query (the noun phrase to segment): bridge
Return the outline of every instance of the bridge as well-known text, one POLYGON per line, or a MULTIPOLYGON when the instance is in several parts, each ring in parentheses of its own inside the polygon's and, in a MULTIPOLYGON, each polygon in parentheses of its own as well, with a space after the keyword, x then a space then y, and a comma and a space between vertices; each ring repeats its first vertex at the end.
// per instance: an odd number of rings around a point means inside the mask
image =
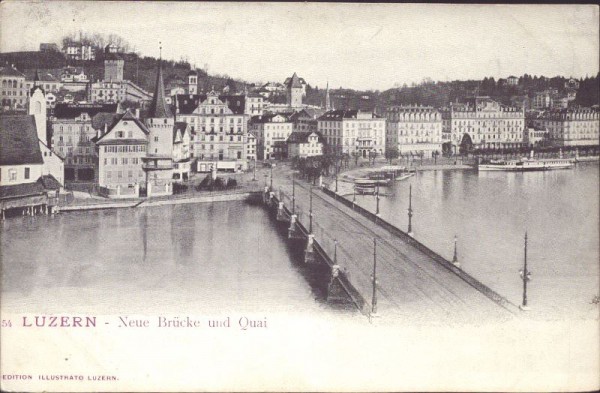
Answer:
POLYGON ((290 241, 305 242, 305 263, 326 263, 331 271, 328 288, 328 300, 335 301, 342 297, 349 297, 363 313, 371 318, 380 316, 427 322, 479 322, 487 320, 507 319, 518 313, 518 307, 480 282, 409 235, 372 212, 368 211, 326 187, 316 187, 302 181, 279 178, 275 184, 265 185, 262 199, 264 204, 272 213, 276 220, 286 225, 290 241))

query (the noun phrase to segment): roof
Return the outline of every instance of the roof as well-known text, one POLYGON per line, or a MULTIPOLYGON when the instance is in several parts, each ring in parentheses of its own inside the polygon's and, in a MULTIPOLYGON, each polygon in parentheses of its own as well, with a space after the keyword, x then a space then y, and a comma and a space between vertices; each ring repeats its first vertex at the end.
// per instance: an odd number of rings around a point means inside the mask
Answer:
MULTIPOLYGON (((179 109, 179 114, 192 114, 199 104, 205 101, 208 96, 207 94, 180 94, 175 96, 176 105, 179 109)), ((218 98, 229 107, 230 110, 235 114, 244 114, 245 110, 245 97, 242 95, 219 95, 218 98)))
POLYGON ((251 123, 257 124, 258 123, 268 123, 272 122, 272 119, 277 116, 281 116, 285 118, 286 122, 289 122, 289 119, 285 116, 279 113, 268 113, 270 114, 265 114, 261 116, 253 116, 251 119, 251 123))
POLYGON ((79 104, 57 103, 55 106, 53 116, 59 119, 73 119, 79 117, 82 113, 86 113, 93 118, 97 114, 101 112, 115 113, 117 109, 117 104, 79 104))
POLYGON ((286 87, 291 88, 301 88, 303 87, 301 78, 299 78, 295 72, 294 73, 291 78, 286 79, 285 83, 286 87))
POLYGON ((289 137, 287 142, 290 143, 307 143, 308 141, 308 137, 313 134, 316 134, 319 142, 323 143, 323 138, 321 134, 317 132, 303 131, 299 132, 292 132, 289 137))
POLYGON ((151 118, 169 118, 173 117, 170 107, 167 103, 165 97, 164 85, 162 71, 162 61, 159 59, 158 66, 157 76, 154 95, 151 103, 149 108, 148 117, 151 118))
POLYGON ((182 137, 183 136, 185 131, 187 128, 187 123, 185 122, 175 122, 173 129, 173 140, 174 144, 175 142, 178 132, 181 132, 182 137))
POLYGON ((39 180, 35 182, 14 185, 0 186, 0 199, 13 198, 41 195, 45 194, 45 189, 43 183, 39 180))
MULTIPOLYGON (((325 113, 317 119, 320 120, 332 120, 353 119, 358 119, 359 110, 334 110, 325 113)), ((375 119, 380 117, 371 112, 371 119, 375 119)), ((367 112, 361 112, 364 113, 369 113, 367 112)))
POLYGON ((120 117, 120 115, 116 113, 106 112, 99 112, 92 117, 92 123, 91 121, 92 128, 96 130, 101 129, 108 128, 112 126, 114 122, 116 122, 120 117))
POLYGON ((0 68, 0 76, 22 77, 24 78, 25 76, 24 74, 17 70, 13 67, 6 66, 0 68))
POLYGON ((146 143, 146 140, 136 139, 120 139, 115 141, 111 140, 102 141, 103 138, 110 133, 113 129, 121 120, 125 120, 134 121, 137 126, 148 136, 149 132, 145 125, 128 110, 122 114, 117 114, 112 124, 108 127, 107 131, 100 136, 100 138, 93 138, 93 141, 97 144, 133 144, 146 143))
POLYGON ((39 178, 37 181, 43 185, 44 189, 49 190, 57 190, 61 188, 62 186, 60 182, 53 176, 49 174, 50 175, 44 175, 39 178))
POLYGON ((34 115, 12 115, 10 116, 4 116, 0 117, 0 165, 10 165, 43 164, 43 159, 40 149, 34 115))

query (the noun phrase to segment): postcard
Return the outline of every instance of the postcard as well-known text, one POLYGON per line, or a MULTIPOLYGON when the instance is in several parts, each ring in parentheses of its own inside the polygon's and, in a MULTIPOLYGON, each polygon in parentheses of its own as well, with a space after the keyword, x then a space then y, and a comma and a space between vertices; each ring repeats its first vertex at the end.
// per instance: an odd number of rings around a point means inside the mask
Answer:
POLYGON ((599 389, 600 352, 599 187, 600 129, 598 7, 591 5, 494 5, 317 3, 12 1, 0 3, 0 291, 0 388, 6 392, 389 391, 589 391, 599 389))

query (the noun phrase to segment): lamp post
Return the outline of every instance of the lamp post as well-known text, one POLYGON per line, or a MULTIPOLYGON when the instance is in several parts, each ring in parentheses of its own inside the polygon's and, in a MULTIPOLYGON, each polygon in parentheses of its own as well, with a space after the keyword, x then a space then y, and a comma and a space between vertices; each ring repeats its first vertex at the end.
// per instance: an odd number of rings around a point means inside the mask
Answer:
POLYGON ((412 218, 413 214, 412 205, 412 184, 410 184, 409 191, 409 198, 408 217, 409 220, 408 225, 408 233, 411 237, 412 235, 412 218))
POLYGON ((273 185, 273 166, 271 163, 270 170, 270 187, 272 191, 273 185))
POLYGON ((524 264, 523 269, 519 271, 521 278, 523 282, 523 298, 522 303, 519 307, 521 310, 526 311, 530 309, 527 303, 527 282, 531 280, 531 276, 532 272, 528 271, 527 264, 527 249, 528 239, 527 232, 525 232, 524 245, 524 264))
POLYGON ((256 181, 256 158, 254 158, 253 176, 253 181, 256 181))
POLYGON ((376 216, 378 216, 380 215, 379 206, 379 199, 380 201, 379 194, 379 183, 377 183, 376 186, 376 216))
POLYGON ((460 267, 460 262, 458 261, 457 254, 457 237, 455 234, 454 239, 454 253, 452 262, 454 266, 459 267, 460 267))
POLYGON ((293 175, 292 184, 292 214, 295 214, 295 174, 293 175))
POLYGON ((310 187, 309 210, 309 234, 312 234, 313 219, 312 206, 312 197, 313 199, 312 187, 310 187))
POLYGON ((377 248, 376 238, 373 238, 373 272, 371 276, 372 282, 373 283, 372 288, 372 304, 371 317, 376 316, 377 312, 377 289, 376 291, 377 283, 377 275, 376 277, 377 271, 376 269, 377 265, 377 256, 376 252, 377 248))

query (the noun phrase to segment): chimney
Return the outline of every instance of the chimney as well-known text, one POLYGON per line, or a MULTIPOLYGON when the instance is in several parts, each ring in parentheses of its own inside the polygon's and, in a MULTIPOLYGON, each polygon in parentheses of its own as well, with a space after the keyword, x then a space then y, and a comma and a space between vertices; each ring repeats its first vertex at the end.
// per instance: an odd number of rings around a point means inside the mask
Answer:
POLYGON ((140 119, 140 110, 141 109, 137 108, 135 110, 135 117, 138 119, 140 119))

